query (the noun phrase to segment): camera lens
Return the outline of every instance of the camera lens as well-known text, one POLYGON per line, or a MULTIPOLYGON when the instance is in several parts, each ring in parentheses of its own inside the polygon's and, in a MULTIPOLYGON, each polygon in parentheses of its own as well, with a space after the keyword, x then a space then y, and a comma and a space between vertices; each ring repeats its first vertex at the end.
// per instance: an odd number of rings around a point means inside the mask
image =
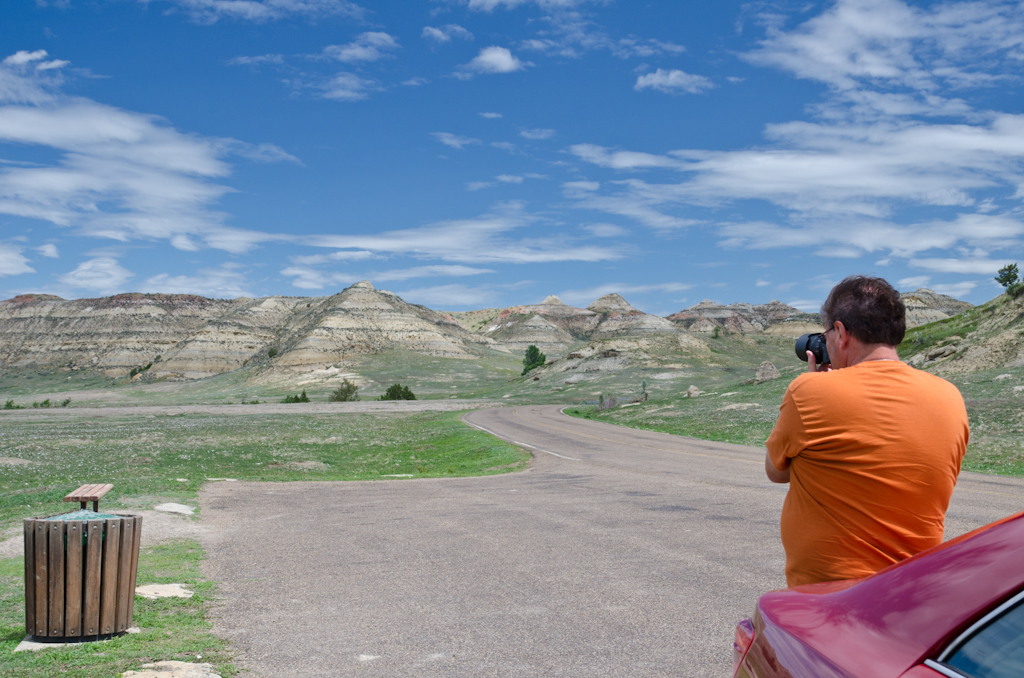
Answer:
POLYGON ((812 334, 805 334, 798 338, 795 343, 795 350, 797 357, 806 362, 808 360, 807 353, 809 351, 814 355, 817 363, 822 364, 829 363, 830 361, 827 350, 825 335, 821 333, 816 333, 812 334))

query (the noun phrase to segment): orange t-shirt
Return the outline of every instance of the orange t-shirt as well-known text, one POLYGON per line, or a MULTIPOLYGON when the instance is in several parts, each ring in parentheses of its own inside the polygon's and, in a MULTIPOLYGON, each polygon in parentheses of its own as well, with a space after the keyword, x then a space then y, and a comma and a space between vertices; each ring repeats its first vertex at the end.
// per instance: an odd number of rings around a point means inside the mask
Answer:
POLYGON ((781 534, 786 556, 786 575, 789 586, 827 581, 861 578, 943 541, 945 513, 958 476, 969 436, 968 419, 961 393, 947 381, 897 361, 867 361, 845 369, 801 375, 790 384, 780 408, 780 415, 766 446, 776 469, 791 469, 790 487, 782 510, 781 534))

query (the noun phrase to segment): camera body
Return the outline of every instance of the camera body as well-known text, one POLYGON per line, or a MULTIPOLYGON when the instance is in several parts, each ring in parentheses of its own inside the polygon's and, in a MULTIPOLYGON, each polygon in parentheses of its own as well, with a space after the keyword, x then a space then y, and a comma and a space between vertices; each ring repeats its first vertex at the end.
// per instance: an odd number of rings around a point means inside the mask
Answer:
POLYGON ((795 345, 795 350, 797 357, 806 362, 808 361, 807 352, 809 351, 814 355, 818 365, 830 363, 830 360, 827 349, 825 335, 822 333, 814 333, 812 334, 804 334, 797 339, 795 345))

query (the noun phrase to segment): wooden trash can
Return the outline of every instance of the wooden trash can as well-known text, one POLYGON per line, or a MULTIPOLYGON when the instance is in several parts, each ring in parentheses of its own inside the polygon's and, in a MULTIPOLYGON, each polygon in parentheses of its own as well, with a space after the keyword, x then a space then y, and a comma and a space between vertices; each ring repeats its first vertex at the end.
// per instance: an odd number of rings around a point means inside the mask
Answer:
POLYGON ((142 517, 133 515, 100 514, 94 511, 82 510, 73 513, 50 517, 24 519, 26 632, 40 641, 72 640, 125 633, 132 625, 134 596, 138 567, 142 517))

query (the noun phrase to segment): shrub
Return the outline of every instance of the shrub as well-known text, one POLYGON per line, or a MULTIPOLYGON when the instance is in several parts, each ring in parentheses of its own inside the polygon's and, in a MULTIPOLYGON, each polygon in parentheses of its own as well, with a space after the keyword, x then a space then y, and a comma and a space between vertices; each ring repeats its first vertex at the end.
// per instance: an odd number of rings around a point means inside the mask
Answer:
POLYGON ((268 351, 268 357, 272 359, 273 358, 278 354, 278 349, 275 347, 271 347, 268 351))
POLYGON ((67 407, 71 402, 73 400, 69 397, 62 401, 60 404, 61 407, 67 407))
POLYGON ((380 398, 380 400, 416 400, 416 397, 408 387, 395 383, 387 389, 385 393, 380 398))
POLYGON ((19 406, 15 405, 13 399, 11 399, 6 401, 3 407, 4 410, 24 409, 24 406, 19 406))
POLYGON ((311 402, 304 389, 299 395, 289 395, 284 398, 283 403, 306 403, 311 402))
POLYGON ((358 400, 358 387, 347 379, 344 379, 340 386, 329 395, 329 402, 348 402, 358 400))
POLYGON ((546 355, 540 352, 536 346, 531 344, 527 347, 523 361, 524 368, 521 374, 525 375, 530 371, 545 364, 546 360, 546 355))

